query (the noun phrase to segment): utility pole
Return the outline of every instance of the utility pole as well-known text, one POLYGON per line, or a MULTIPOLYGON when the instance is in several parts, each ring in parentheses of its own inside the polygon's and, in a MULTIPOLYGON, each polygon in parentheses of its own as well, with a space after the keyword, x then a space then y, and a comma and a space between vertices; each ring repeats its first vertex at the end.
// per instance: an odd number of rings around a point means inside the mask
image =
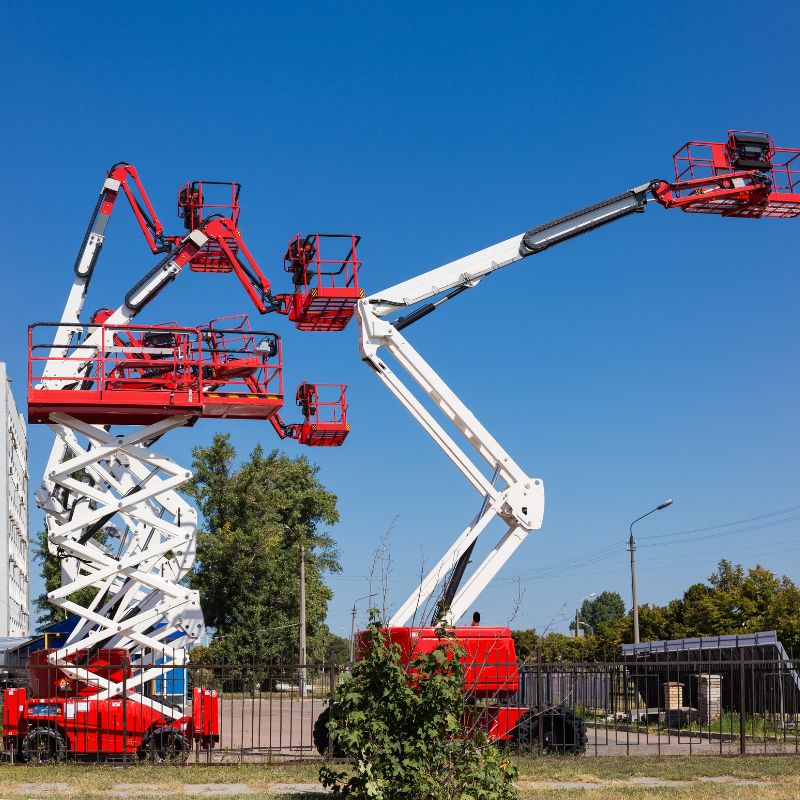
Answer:
POLYGON ((671 505, 673 501, 671 498, 664 501, 657 506, 633 521, 630 526, 630 536, 629 541, 631 572, 632 600, 632 609, 634 644, 640 644, 638 605, 635 564, 635 540, 633 530, 633 525, 640 520, 653 513, 661 510, 671 505))
POLYGON ((579 630, 579 610, 576 606, 575 617, 575 638, 579 638, 580 635, 579 630))
POLYGON ((637 592, 635 565, 635 541, 631 524, 629 541, 632 595, 632 605, 633 625, 634 643, 637 644, 640 642, 637 592))
POLYGON ((307 678, 306 669, 306 602, 305 569, 305 551, 304 546, 301 542, 300 547, 300 663, 299 680, 300 696, 304 697, 306 693, 306 682, 307 678))

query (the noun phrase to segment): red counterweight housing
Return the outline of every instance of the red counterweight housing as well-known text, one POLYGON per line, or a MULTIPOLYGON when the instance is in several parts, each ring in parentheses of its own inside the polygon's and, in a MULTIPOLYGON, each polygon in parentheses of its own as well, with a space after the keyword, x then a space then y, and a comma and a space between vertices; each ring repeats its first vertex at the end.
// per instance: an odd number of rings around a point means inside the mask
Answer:
MULTIPOLYGON (((186 183, 178 192, 178 216, 183 220, 185 229, 189 232, 201 229, 208 214, 231 220, 235 229, 238 225, 240 211, 239 202, 240 184, 235 182, 195 181, 186 183), (213 198, 209 199, 209 190, 213 194, 213 198)), ((228 273, 233 271, 231 260, 222 248, 220 241, 211 239, 199 255, 194 257, 190 263, 190 270, 195 272, 214 273, 228 273)), ((221 237, 235 257, 239 250, 239 243, 233 234, 221 237)))
MULTIPOLYGON (((471 626, 454 628, 456 640, 463 650, 465 705, 463 722, 466 730, 484 730, 491 740, 517 740, 520 722, 531 709, 507 703, 519 690, 519 673, 514 642, 509 628, 471 626), (486 706, 480 701, 490 701, 486 706)), ((416 656, 431 652, 442 643, 434 627, 393 627, 384 629, 388 641, 400 649, 400 664, 409 665, 416 656)), ((356 636, 356 658, 360 659, 367 645, 367 631, 361 631, 356 636)), ((409 672, 409 679, 413 681, 413 667, 409 672)))
POLYGON ((346 386, 341 384, 312 384, 304 382, 297 388, 296 401, 303 414, 304 420, 301 424, 294 426, 295 436, 299 443, 311 446, 341 446, 348 434, 350 429, 347 418, 346 386))
MULTIPOLYGON (((464 651, 461 661, 465 669, 465 691, 474 698, 506 698, 515 694, 519 687, 519 677, 515 647, 509 628, 471 626, 454 628, 456 640, 464 651)), ((417 656, 431 652, 443 643, 434 627, 393 627, 384 629, 390 644, 400 647, 400 662, 407 665, 417 656)), ((356 654, 359 659, 365 647, 365 631, 360 631, 356 639, 356 654)))
POLYGON ((666 207, 675 207, 691 213, 718 214, 727 217, 763 218, 793 218, 800 214, 800 149, 776 147, 772 137, 767 133, 731 130, 725 142, 690 141, 673 155, 676 183, 671 185, 663 184, 654 191, 656 196, 666 207))
POLYGON ((292 275, 293 294, 278 295, 284 306, 281 311, 289 316, 299 330, 318 331, 339 331, 344 329, 352 317, 357 301, 364 296, 358 284, 358 275, 361 265, 356 254, 360 236, 352 234, 298 234, 290 242, 284 256, 284 270, 292 275))

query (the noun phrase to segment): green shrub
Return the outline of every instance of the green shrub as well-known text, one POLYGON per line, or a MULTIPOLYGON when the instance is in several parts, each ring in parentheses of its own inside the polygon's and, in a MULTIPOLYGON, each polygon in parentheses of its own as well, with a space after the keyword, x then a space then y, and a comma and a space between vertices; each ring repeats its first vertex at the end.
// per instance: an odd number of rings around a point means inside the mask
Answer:
POLYGON ((336 795, 361 800, 512 800, 517 796, 513 783, 517 772, 508 755, 489 742, 483 731, 466 733, 462 720, 464 705, 464 672, 460 661, 463 651, 451 631, 440 629, 440 643, 431 653, 416 655, 408 665, 401 664, 399 647, 389 644, 376 612, 371 612, 367 651, 337 688, 331 715, 330 732, 336 748, 353 761, 350 776, 328 763, 321 768, 320 779, 336 795))

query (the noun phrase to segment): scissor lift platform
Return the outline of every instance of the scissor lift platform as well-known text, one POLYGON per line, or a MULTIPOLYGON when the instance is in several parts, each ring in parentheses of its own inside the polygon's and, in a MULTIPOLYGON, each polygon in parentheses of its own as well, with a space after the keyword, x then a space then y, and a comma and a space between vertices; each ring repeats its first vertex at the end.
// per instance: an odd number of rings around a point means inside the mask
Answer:
POLYGON ((140 326, 98 324, 81 326, 77 343, 59 353, 52 344, 61 326, 56 323, 39 323, 29 328, 29 365, 28 418, 31 423, 48 423, 53 413, 66 414, 92 424, 141 425, 178 414, 196 417, 244 419, 270 419, 283 405, 281 341, 275 333, 251 331, 246 316, 214 321, 206 327, 187 328, 174 325, 140 326))

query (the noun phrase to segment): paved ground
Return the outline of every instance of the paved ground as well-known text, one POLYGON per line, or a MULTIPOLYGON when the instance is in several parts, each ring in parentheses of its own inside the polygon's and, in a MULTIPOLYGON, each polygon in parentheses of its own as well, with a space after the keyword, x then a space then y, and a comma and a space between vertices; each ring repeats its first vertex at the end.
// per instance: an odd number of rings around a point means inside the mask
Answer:
MULTIPOLYGON (((287 696, 274 695, 269 698, 223 700, 220 721, 221 735, 220 748, 211 755, 212 762, 230 760, 259 761, 266 757, 316 757, 312 741, 313 724, 326 705, 321 701, 287 696)), ((734 736, 712 739, 682 733, 678 735, 660 735, 644 734, 600 726, 589 726, 587 755, 608 756, 631 755, 731 755, 739 753, 739 740, 734 736)), ((788 743, 748 744, 748 753, 799 753, 796 743, 788 743)), ((207 760, 203 753, 200 761, 207 760)))
POLYGON ((267 754, 289 756, 317 755, 312 740, 313 725, 317 717, 327 707, 319 700, 293 698, 288 696, 274 695, 269 697, 241 700, 223 700, 221 707, 220 730, 220 753, 240 753, 249 759, 255 759, 267 754))

